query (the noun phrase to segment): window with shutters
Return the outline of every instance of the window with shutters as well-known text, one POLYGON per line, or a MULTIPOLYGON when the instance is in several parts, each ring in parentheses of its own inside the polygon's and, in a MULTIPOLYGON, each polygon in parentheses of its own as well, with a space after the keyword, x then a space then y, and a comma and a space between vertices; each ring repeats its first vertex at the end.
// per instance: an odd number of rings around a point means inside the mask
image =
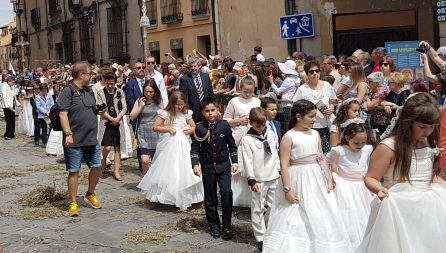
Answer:
POLYGON ((40 8, 35 8, 31 10, 31 24, 34 28, 36 30, 40 30, 41 28, 41 21, 40 12, 40 8))
POLYGON ((70 22, 65 22, 62 27, 63 27, 63 42, 64 58, 64 62, 68 64, 69 62, 70 64, 74 63, 74 32, 75 30, 74 25, 74 21, 68 21, 70 22))
POLYGON ((207 16, 209 15, 208 0, 191 0, 191 11, 192 17, 207 16))
POLYGON ((161 9, 161 19, 162 23, 167 24, 177 22, 182 20, 183 19, 183 15, 181 11, 181 4, 179 0, 162 0, 160 5, 161 9))
POLYGON ((61 9, 60 2, 59 0, 48 0, 49 10, 49 15, 52 16, 56 15, 61 13, 61 9))
POLYGON ((150 21, 150 26, 152 27, 156 27, 157 25, 157 0, 148 0, 147 2, 146 0, 147 14, 147 15, 150 21))
POLYGON ((81 60, 86 61, 90 60, 94 58, 94 45, 93 30, 93 26, 90 20, 90 16, 83 16, 79 21, 79 28, 80 48, 81 60))

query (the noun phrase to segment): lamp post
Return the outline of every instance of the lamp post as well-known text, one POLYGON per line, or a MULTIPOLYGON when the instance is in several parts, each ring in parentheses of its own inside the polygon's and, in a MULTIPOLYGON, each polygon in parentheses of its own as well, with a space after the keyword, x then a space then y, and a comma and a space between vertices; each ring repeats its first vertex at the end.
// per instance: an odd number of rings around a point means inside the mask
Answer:
POLYGON ((30 43, 26 41, 24 41, 23 36, 20 36, 20 38, 19 42, 15 43, 16 46, 21 47, 21 53, 22 71, 23 71, 25 67, 25 47, 29 45, 30 43))
POLYGON ((141 6, 142 15, 140 21, 140 26, 142 29, 143 44, 144 58, 144 63, 146 60, 148 55, 147 36, 147 31, 150 26, 150 21, 146 14, 147 13, 146 4, 146 0, 143 0, 142 7, 141 6))

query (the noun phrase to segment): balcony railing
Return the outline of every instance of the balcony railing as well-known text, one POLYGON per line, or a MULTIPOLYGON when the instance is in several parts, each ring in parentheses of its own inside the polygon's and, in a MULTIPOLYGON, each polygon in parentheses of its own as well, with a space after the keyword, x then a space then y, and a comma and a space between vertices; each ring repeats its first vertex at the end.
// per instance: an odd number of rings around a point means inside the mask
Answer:
POLYGON ((161 19, 162 23, 167 24, 177 22, 182 20, 183 19, 183 15, 181 11, 181 5, 179 0, 163 0, 161 3, 161 15, 162 13, 161 19))
POLYGON ((208 0, 191 0, 191 10, 192 18, 207 16, 209 16, 208 0))

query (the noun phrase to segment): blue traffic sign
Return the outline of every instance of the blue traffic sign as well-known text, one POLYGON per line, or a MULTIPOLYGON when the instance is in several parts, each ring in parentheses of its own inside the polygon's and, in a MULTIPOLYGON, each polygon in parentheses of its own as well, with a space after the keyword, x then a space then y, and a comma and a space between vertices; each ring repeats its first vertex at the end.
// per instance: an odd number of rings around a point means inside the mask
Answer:
POLYGON ((296 39, 300 38, 313 37, 315 36, 314 32, 313 17, 312 13, 307 13, 305 14, 300 14, 280 17, 281 39, 296 39))

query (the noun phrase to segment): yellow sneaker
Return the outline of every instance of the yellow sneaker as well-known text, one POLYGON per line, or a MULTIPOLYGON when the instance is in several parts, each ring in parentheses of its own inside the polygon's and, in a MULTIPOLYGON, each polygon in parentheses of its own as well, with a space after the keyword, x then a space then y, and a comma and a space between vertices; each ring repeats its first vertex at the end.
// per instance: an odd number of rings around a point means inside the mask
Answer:
POLYGON ((93 208, 95 209, 99 209, 103 207, 102 206, 100 202, 95 193, 92 193, 94 194, 88 196, 87 193, 84 197, 85 201, 93 208))
POLYGON ((79 215, 78 206, 79 205, 75 202, 71 202, 69 208, 69 216, 71 217, 75 217, 79 215))

